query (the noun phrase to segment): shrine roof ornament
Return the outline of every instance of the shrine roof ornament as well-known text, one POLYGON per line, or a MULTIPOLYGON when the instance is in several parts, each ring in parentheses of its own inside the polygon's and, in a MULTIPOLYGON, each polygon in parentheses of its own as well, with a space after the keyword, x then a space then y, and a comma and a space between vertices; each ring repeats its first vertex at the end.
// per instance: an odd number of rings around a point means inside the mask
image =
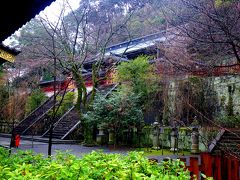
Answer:
POLYGON ((8 62, 9 62, 13 63, 13 61, 14 63, 16 56, 21 52, 17 50, 9 47, 2 44, 0 44, 0 64, 1 64, 7 61, 8 62))
POLYGON ((7 0, 9 1, 4 1, 3 6, 9 9, 9 11, 5 11, 5 10, 0 11, 0 32, 1 30, 0 37, 0 65, 5 62, 14 62, 16 55, 20 53, 20 51, 15 50, 9 47, 3 45, 2 42, 12 35, 13 34, 19 29, 33 18, 53 2, 56 0, 21 0, 23 1, 17 0, 7 0))

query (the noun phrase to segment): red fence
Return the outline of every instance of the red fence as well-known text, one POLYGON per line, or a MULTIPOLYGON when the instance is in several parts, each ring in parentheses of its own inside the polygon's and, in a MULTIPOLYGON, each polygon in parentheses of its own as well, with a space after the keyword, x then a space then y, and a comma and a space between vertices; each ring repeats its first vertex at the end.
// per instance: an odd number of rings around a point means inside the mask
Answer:
POLYGON ((240 164, 239 160, 233 157, 221 155, 212 155, 208 153, 201 153, 200 156, 196 157, 189 157, 189 163, 186 163, 186 159, 184 157, 180 160, 184 161, 191 174, 195 174, 198 178, 199 179, 201 179, 201 173, 205 174, 208 177, 212 177, 216 180, 239 180, 240 178, 240 173, 239 175, 240 168, 240 164))
POLYGON ((178 75, 186 75, 203 76, 220 76, 236 74, 240 74, 240 64, 236 64, 227 66, 209 67, 203 67, 195 68, 195 67, 188 69, 190 70, 184 69, 179 67, 179 68, 174 67, 166 66, 163 64, 157 64, 157 67, 158 73, 171 76, 178 75))
POLYGON ((222 66, 207 69, 196 71, 196 70, 191 73, 192 75, 205 76, 221 76, 225 75, 240 74, 240 64, 235 64, 237 65, 228 66, 224 66, 220 67, 222 66))

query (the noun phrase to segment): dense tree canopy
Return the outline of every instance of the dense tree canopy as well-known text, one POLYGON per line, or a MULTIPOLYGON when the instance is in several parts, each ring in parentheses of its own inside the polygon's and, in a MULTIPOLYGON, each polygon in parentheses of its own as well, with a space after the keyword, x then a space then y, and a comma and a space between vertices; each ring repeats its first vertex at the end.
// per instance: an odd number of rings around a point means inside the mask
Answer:
POLYGON ((239 36, 240 38, 239 29, 240 25, 239 16, 240 10, 238 1, 204 0, 194 0, 190 1, 184 0, 177 0, 170 3, 162 3, 163 7, 162 9, 169 24, 180 31, 180 36, 183 36, 192 40, 188 45, 190 53, 195 55, 195 59, 199 59, 207 61, 210 65, 218 65, 222 63, 230 65, 236 63, 240 63, 239 53, 240 49, 240 45, 239 36))

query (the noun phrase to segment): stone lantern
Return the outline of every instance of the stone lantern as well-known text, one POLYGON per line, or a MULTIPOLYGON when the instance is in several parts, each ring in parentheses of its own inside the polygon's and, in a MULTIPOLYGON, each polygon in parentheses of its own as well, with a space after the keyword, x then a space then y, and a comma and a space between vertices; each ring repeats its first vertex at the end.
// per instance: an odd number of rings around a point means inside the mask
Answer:
POLYGON ((174 152, 178 150, 177 147, 178 149, 178 144, 177 140, 178 136, 178 129, 175 127, 173 127, 171 131, 171 135, 170 133, 171 139, 171 144, 170 142, 171 146, 170 151, 174 151, 174 152))
POLYGON ((108 143, 109 145, 113 145, 114 143, 114 133, 113 129, 110 129, 108 130, 109 134, 109 138, 108 143))
POLYGON ((153 136, 152 141, 153 147, 151 148, 155 149, 158 149, 159 147, 159 124, 156 120, 153 124, 153 136))
POLYGON ((191 138, 191 153, 195 153, 193 154, 199 153, 199 134, 198 129, 197 127, 193 127, 192 129, 191 138))
POLYGON ((101 124, 98 128, 99 132, 97 135, 96 140, 98 144, 102 144, 103 142, 103 138, 105 134, 104 133, 104 129, 101 124))

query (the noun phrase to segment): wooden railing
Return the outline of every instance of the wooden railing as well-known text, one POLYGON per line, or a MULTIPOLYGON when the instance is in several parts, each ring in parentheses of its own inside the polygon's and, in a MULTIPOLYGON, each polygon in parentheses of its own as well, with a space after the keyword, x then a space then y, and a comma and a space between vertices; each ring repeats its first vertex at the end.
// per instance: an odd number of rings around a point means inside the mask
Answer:
POLYGON ((158 65, 157 63, 157 72, 160 74, 172 76, 181 75, 189 75, 205 77, 210 76, 220 76, 229 75, 240 74, 240 64, 236 64, 227 66, 223 66, 209 67, 206 66, 202 68, 201 67, 197 69, 195 67, 187 69, 181 69, 181 67, 177 68, 175 67, 171 67, 163 63, 159 63, 158 65))

